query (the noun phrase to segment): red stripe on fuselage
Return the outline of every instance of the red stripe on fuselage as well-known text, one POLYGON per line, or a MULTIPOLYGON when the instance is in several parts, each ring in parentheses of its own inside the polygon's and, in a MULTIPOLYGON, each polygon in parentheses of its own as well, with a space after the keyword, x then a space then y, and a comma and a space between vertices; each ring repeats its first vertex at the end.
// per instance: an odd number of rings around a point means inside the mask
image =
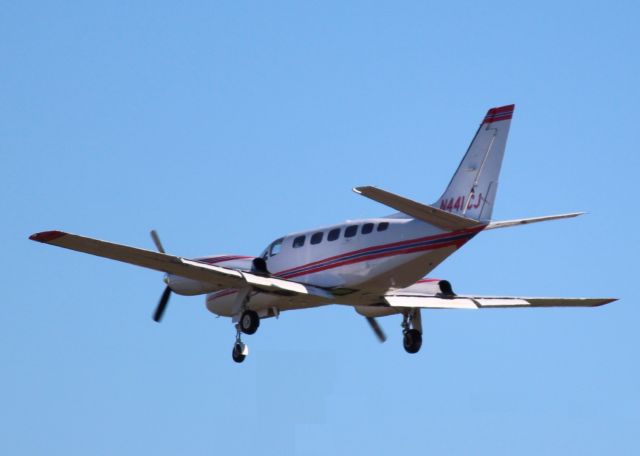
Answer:
POLYGON ((480 232, 485 226, 481 226, 481 227, 450 232, 403 241, 386 244, 382 244, 348 252, 331 257, 301 265, 278 272, 277 275, 285 275, 296 270, 316 265, 348 256, 360 254, 380 249, 392 248, 415 243, 418 242, 422 242, 464 234, 474 234, 480 232))
POLYGON ((287 274, 278 273, 274 275, 289 279, 296 277, 312 274, 326 270, 357 263, 396 255, 414 253, 442 248, 452 246, 460 247, 469 240, 467 239, 459 239, 454 241, 444 241, 441 243, 437 243, 424 246, 415 247, 388 252, 384 252, 377 254, 369 255, 327 265, 295 273, 287 274))

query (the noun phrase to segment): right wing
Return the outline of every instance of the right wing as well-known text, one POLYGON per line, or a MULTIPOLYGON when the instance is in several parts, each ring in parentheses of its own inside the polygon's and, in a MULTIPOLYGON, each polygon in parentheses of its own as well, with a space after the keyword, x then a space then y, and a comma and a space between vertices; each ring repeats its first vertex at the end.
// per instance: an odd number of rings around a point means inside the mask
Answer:
POLYGON ((418 295, 413 293, 405 295, 386 295, 383 299, 392 307, 447 309, 476 309, 487 308, 516 307, 593 307, 603 305, 618 300, 614 298, 557 298, 503 297, 487 297, 456 295, 450 297, 434 295, 418 295))
POLYGON ((30 236, 31 240, 82 252, 176 275, 211 284, 223 288, 242 288, 248 286, 268 292, 284 294, 313 296, 327 302, 332 302, 334 298, 332 294, 323 289, 287 280, 269 277, 265 277, 243 271, 221 267, 166 254, 109 242, 58 231, 45 231, 30 236))

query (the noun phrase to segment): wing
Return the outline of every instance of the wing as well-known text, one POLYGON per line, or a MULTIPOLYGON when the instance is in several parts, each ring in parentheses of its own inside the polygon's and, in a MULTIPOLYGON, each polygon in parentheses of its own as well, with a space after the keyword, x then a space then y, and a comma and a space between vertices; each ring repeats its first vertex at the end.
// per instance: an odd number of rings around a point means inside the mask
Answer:
POLYGON ((221 288, 242 288, 248 286, 264 291, 274 293, 312 297, 331 303, 334 299, 332 294, 323 289, 287 280, 261 276, 247 272, 211 265, 180 257, 76 235, 59 231, 48 231, 31 235, 30 239, 36 241, 119 261, 184 277, 195 280, 212 284, 221 288))
POLYGON ((516 307, 594 307, 603 305, 618 300, 614 298, 558 298, 504 297, 487 297, 456 295, 449 297, 433 295, 420 295, 414 293, 405 295, 385 295, 385 301, 392 307, 444 309, 470 309, 516 307))

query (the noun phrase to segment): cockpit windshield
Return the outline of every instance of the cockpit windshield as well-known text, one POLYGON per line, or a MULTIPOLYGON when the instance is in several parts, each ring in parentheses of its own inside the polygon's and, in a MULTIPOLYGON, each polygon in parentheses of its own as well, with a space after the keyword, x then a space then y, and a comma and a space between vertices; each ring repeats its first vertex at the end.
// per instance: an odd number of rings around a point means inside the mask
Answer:
POLYGON ((283 241, 283 238, 280 238, 272 243, 268 249, 269 250, 269 254, 270 256, 274 256, 278 254, 281 250, 282 245, 283 241))

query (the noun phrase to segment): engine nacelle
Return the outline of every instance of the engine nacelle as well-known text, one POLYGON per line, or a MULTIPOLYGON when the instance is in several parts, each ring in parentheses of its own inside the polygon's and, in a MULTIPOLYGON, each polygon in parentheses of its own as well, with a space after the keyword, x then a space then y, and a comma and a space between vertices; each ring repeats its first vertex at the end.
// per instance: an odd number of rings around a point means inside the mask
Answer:
POLYGON ((455 294, 449 281, 440 279, 423 279, 410 286, 403 289, 396 290, 392 293, 398 294, 409 295, 413 293, 424 295, 424 294, 436 296, 454 296, 455 294))
POLYGON ((174 293, 181 295, 190 296, 208 293, 215 291, 219 289, 217 286, 203 282, 171 274, 167 274, 165 277, 165 282, 174 293))
MULTIPOLYGON (((409 296, 413 294, 421 296, 427 295, 438 296, 455 296, 450 281, 438 279, 423 279, 410 286, 402 289, 395 290, 389 293, 391 295, 395 294, 409 296)), ((366 317, 379 317, 397 314, 402 312, 401 308, 387 306, 382 304, 378 306, 374 305, 368 306, 356 306, 355 309, 357 313, 366 317)))
MULTIPOLYGON (((172 291, 181 295, 196 295, 210 293, 220 290, 220 287, 207 283, 171 274, 166 274, 165 281, 172 291)), ((193 259, 196 261, 218 266, 245 271, 252 271, 254 257, 234 255, 219 255, 193 259)))
POLYGON ((380 317, 392 315, 396 314, 401 313, 401 309, 395 307, 383 306, 354 306, 357 313, 366 317, 380 317))
MULTIPOLYGON (((224 289, 213 293, 208 294, 206 298, 206 306, 209 311, 219 316, 232 317, 238 312, 238 307, 237 303, 238 295, 238 290, 234 289, 224 289)), ((276 316, 279 312, 279 304, 282 304, 282 297, 280 296, 267 293, 255 293, 251 298, 247 305, 249 309, 256 311, 261 318, 276 316)))

